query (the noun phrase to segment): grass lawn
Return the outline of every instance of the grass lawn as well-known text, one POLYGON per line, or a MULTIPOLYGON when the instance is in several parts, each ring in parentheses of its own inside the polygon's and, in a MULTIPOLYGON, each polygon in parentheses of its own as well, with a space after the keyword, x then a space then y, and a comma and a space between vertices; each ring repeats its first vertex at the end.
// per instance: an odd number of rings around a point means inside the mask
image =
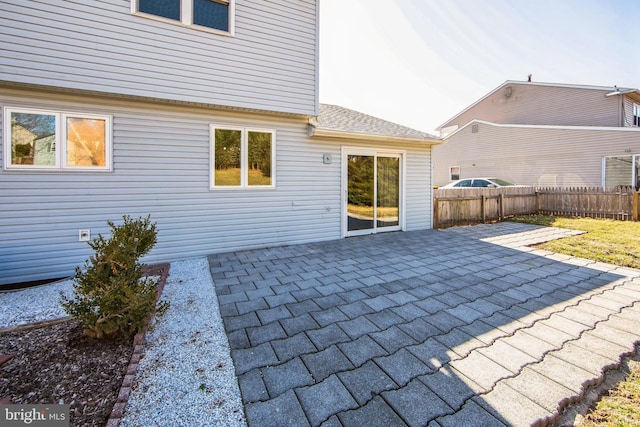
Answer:
POLYGON ((586 231, 588 233, 556 240, 539 245, 542 249, 616 265, 640 269, 640 222, 620 221, 602 219, 580 218, 564 218, 539 215, 516 216, 512 221, 586 231))
POLYGON ((597 404, 595 409, 589 413, 579 425, 582 427, 600 427, 604 426, 609 427, 640 426, 640 362, 630 363, 630 368, 631 372, 626 381, 620 383, 616 389, 609 391, 608 395, 602 398, 597 404))
MULTIPOLYGON (((241 178, 241 170, 238 168, 230 168, 224 169, 215 170, 215 174, 214 177, 216 186, 239 186, 241 178)), ((260 170, 254 169, 250 169, 248 172, 248 181, 249 185, 271 185, 271 176, 264 176, 260 170)))
MULTIPOLYGON (((532 224, 582 230, 588 232, 581 235, 573 236, 537 245, 537 247, 555 252, 632 268, 640 268, 640 222, 634 222, 584 218, 562 218, 538 215, 518 216, 511 220, 532 224)), ((585 419, 578 425, 582 427, 609 427, 640 426, 640 363, 630 363, 630 373, 626 380, 618 385, 617 389, 611 391, 597 403, 596 408, 586 415, 585 419)))
MULTIPOLYGON (((359 215, 364 217, 373 218, 373 207, 364 206, 360 206, 353 204, 348 204, 348 212, 352 214, 359 215)), ((399 209, 390 207, 377 207, 377 214, 379 218, 388 217, 398 217, 398 213, 399 209)))

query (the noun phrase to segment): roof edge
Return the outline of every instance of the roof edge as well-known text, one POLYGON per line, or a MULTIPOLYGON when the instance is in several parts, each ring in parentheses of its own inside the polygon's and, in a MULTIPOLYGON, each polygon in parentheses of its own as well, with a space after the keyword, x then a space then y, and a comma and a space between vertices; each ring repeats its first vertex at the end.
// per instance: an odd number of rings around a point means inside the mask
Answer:
POLYGON ((316 137, 339 138, 361 140, 368 140, 392 142, 405 143, 416 143, 433 145, 437 145, 445 143, 444 139, 436 137, 432 139, 428 138, 415 138, 391 136, 346 131, 323 129, 316 127, 313 123, 309 123, 309 137, 316 137))
POLYGON ((577 126, 555 125, 539 125, 517 124, 507 124, 495 123, 477 119, 473 119, 455 131, 447 135, 443 140, 447 140, 464 129, 474 124, 482 124, 499 128, 510 128, 533 129, 544 129, 567 130, 580 130, 603 131, 640 132, 640 127, 633 127, 629 126, 625 127, 601 126, 577 126))
MULTIPOLYGON (((505 86, 510 84, 527 85, 539 86, 558 87, 580 89, 585 89, 607 91, 615 91, 617 86, 606 86, 586 85, 570 84, 556 83, 534 82, 511 80, 507 80, 476 101, 475 102, 448 119, 435 129, 439 131, 448 123, 469 110, 505 86)), ((632 89, 632 91, 638 91, 638 89, 632 89)))

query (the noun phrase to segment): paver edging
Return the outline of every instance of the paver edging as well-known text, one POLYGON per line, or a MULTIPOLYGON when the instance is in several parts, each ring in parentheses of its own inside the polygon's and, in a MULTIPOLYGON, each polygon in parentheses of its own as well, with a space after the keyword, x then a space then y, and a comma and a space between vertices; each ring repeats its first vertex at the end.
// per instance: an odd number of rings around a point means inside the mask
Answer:
MULTIPOLYGON (((602 367, 599 373, 592 377, 587 379, 580 384, 579 389, 576 393, 561 400, 553 411, 548 416, 536 420, 532 425, 539 426, 557 425, 558 421, 565 418, 568 411, 573 407, 583 406, 583 413, 600 398, 602 394, 612 387, 611 381, 607 381, 608 376, 616 378, 616 373, 629 358, 639 356, 640 344, 640 337, 632 343, 631 348, 617 356, 615 361, 602 367), (588 404, 583 403, 586 395, 589 398, 588 404)), ((544 354, 542 359, 535 363, 526 365, 521 371, 527 367, 546 377, 544 373, 535 370, 534 366, 544 363, 548 355, 554 357, 565 363, 574 365, 581 369, 585 369, 565 359, 560 356, 558 356, 567 343, 577 343, 584 333, 595 330, 597 325, 608 321, 613 316, 622 314, 623 310, 633 307, 636 303, 621 308, 619 313, 611 313, 608 317, 597 322, 593 328, 583 331, 578 338, 566 341, 561 348, 550 351, 544 354)), ((505 385, 510 386, 508 380, 518 377, 516 376, 500 379, 491 389, 476 396, 482 398, 483 395, 491 393, 500 382, 505 381, 505 385)), ((517 392, 538 405, 543 406, 527 395, 517 390, 517 392)), ((547 377, 551 381, 561 384, 551 378, 547 377)), ((564 426, 566 421, 559 425, 564 426)), ((617 381, 623 380, 623 377, 617 381)), ((582 347, 586 350, 590 349, 582 347)))
MULTIPOLYGON (((133 381, 137 372, 138 366, 144 350, 145 337, 155 313, 155 311, 146 319, 144 329, 133 337, 133 350, 131 358, 117 396, 116 402, 113 407, 106 424, 106 427, 118 427, 123 416, 125 408, 131 393, 133 381)), ((159 276, 157 288, 156 303, 162 294, 166 280, 169 274, 170 264, 164 263, 145 266, 144 273, 147 276, 159 276)))

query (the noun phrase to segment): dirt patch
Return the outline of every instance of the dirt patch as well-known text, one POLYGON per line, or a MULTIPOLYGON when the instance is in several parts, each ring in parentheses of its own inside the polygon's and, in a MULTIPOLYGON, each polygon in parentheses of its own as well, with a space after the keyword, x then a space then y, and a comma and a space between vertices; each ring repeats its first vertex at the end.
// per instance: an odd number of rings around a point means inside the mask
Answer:
POLYGON ((0 368, 0 397, 10 397, 13 404, 70 404, 70 425, 75 426, 104 426, 116 401, 120 387, 130 361, 133 348, 131 341, 113 340, 94 341, 83 336, 83 328, 77 321, 70 320, 60 323, 0 334, 0 353, 15 356, 0 368))
MULTIPOLYGON (((133 340, 94 340, 83 335, 84 327, 78 322, 68 318, 0 331, 0 355, 12 355, 12 359, 0 367, 0 398, 10 398, 13 404, 70 404, 70 426, 105 426, 117 401, 123 380, 130 366, 133 352, 133 340)), ((145 267, 144 273, 148 276, 159 276, 158 295, 161 294, 169 272, 169 264, 160 264, 145 267)))

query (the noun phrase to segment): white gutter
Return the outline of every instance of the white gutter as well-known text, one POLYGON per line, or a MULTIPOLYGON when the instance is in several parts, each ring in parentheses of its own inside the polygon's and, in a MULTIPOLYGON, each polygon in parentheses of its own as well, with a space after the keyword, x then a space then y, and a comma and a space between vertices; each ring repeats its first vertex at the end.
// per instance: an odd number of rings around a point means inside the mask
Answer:
POLYGON ((382 135, 338 130, 320 129, 311 124, 310 123, 308 135, 312 137, 320 137, 335 138, 360 140, 377 141, 404 143, 438 145, 446 143, 443 139, 437 138, 433 139, 425 138, 424 139, 418 138, 405 137, 382 135))

